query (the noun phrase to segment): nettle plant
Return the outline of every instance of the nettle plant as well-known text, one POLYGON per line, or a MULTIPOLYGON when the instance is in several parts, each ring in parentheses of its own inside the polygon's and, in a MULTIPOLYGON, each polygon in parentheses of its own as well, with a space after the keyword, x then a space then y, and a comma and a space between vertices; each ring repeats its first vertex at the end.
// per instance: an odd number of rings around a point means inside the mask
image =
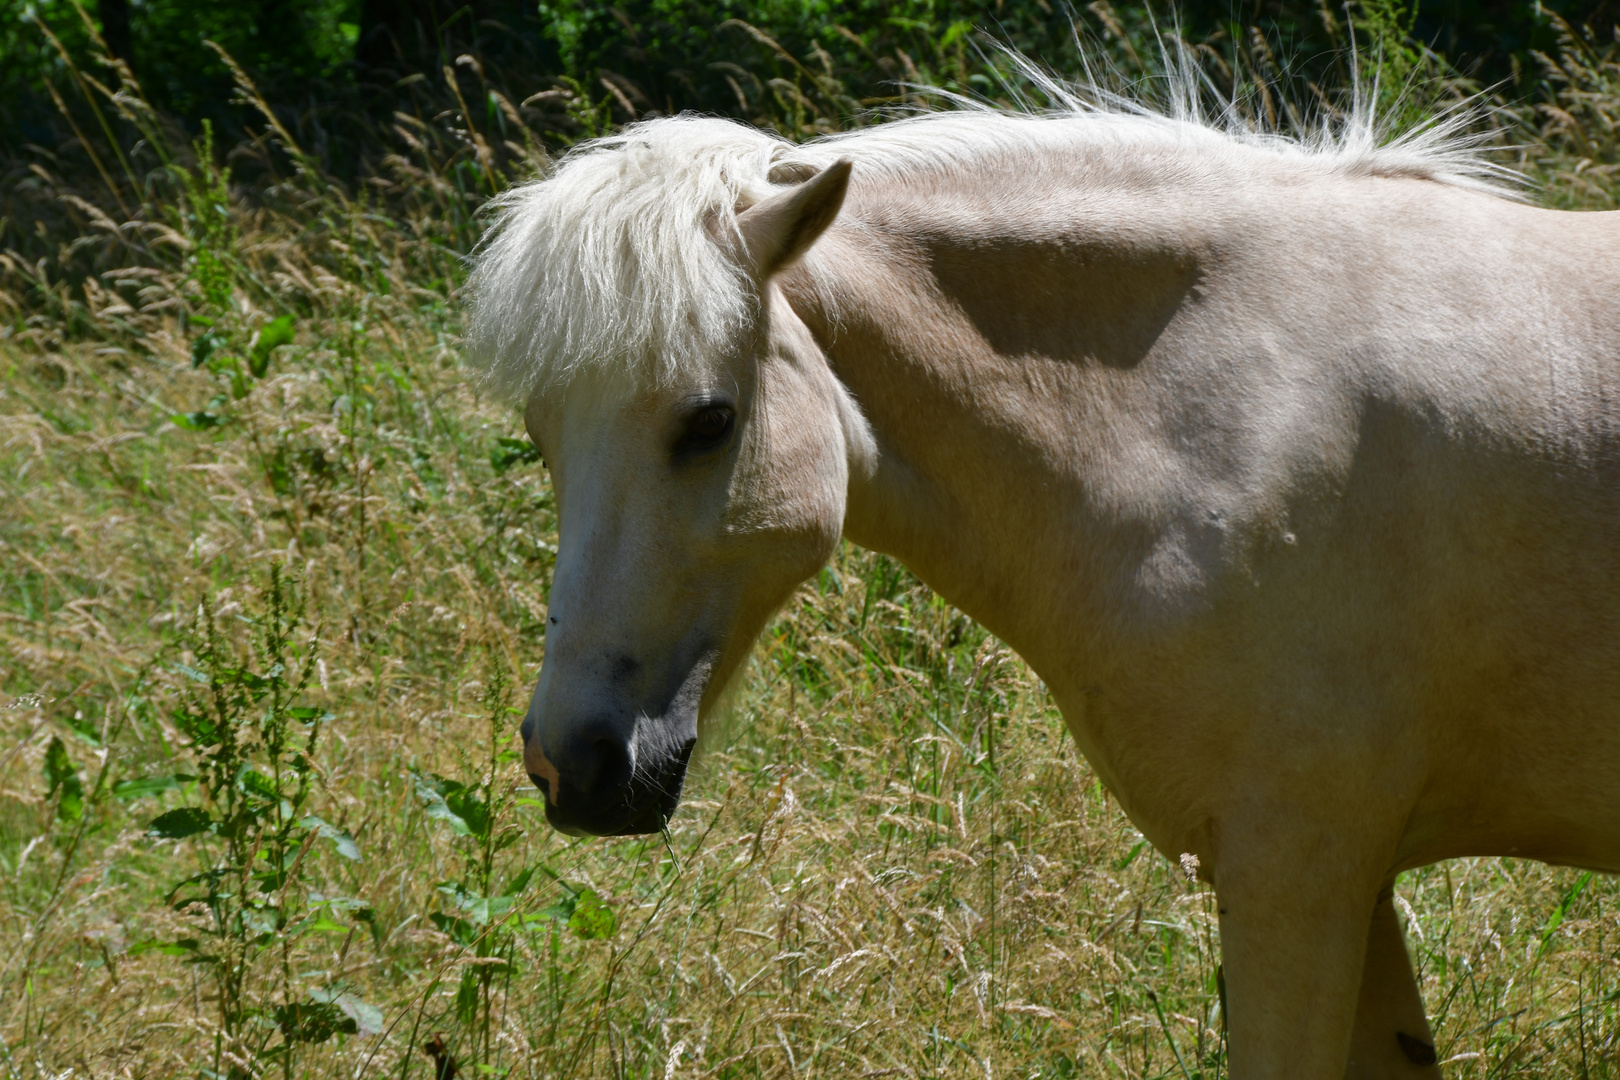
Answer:
MULTIPOLYGON (((411 776, 426 815, 449 831, 462 856, 461 876, 436 884, 442 910, 428 914, 431 921, 457 947, 460 973, 455 996, 455 1019, 471 1034, 471 1055, 482 1068, 492 1068, 497 988, 504 994, 517 971, 519 934, 538 931, 552 935, 552 957, 557 956, 556 939, 564 929, 585 940, 611 939, 618 931, 617 917, 611 907, 590 887, 565 880, 544 863, 501 869, 501 855, 520 841, 526 832, 515 813, 520 806, 542 807, 540 800, 514 793, 514 782, 522 776, 513 766, 522 758, 513 735, 514 719, 522 713, 511 705, 512 679, 492 649, 487 654, 487 677, 480 696, 486 720, 487 742, 480 760, 463 762, 472 777, 462 781, 412 769, 411 776), (541 910, 528 910, 524 895, 537 874, 555 881, 562 895, 541 910)), ((448 1051, 439 1040, 426 1049, 437 1058, 448 1051)))
POLYGON ((216 166, 212 127, 205 119, 202 137, 193 143, 194 169, 173 163, 170 168, 180 186, 180 198, 169 208, 173 225, 190 243, 186 266, 192 310, 185 315, 185 324, 203 329, 192 341, 192 366, 213 373, 220 387, 203 409, 176 413, 170 418, 183 429, 197 431, 220 426, 229 419, 231 403, 247 396, 256 381, 267 376, 274 351, 294 342, 296 321, 290 313, 267 319, 250 317, 247 308, 236 303, 239 280, 252 276, 238 256, 239 229, 231 203, 230 169, 216 166))
POLYGON ((333 715, 301 703, 317 672, 317 636, 310 631, 298 587, 274 566, 257 611, 225 613, 204 600, 180 635, 187 662, 172 665, 185 681, 172 719, 187 739, 198 772, 142 780, 151 793, 162 787, 195 791, 200 801, 166 811, 149 824, 151 838, 189 843, 202 868, 173 885, 168 902, 189 921, 191 934, 143 944, 200 965, 214 985, 218 1007, 213 1073, 217 1076, 245 1075, 229 1058, 279 1061, 290 1078, 298 1045, 324 1042, 337 1033, 375 1034, 382 1030, 381 1013, 343 985, 306 985, 293 971, 299 941, 310 934, 343 931, 375 922, 368 904, 309 889, 311 849, 323 838, 345 859, 361 858, 352 836, 309 810, 320 783, 313 761, 323 726, 333 715), (233 635, 228 620, 238 620, 246 634, 233 635))

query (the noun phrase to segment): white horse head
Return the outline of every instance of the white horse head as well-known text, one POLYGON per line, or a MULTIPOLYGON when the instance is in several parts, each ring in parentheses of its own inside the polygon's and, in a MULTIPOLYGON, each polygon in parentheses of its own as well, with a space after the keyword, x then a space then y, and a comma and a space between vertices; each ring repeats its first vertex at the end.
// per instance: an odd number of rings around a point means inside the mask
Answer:
MULTIPOLYGON (((811 336, 776 291, 774 276, 803 256, 839 212, 851 171, 842 160, 795 185, 776 185, 757 200, 722 187, 729 204, 650 207, 651 214, 604 213, 605 220, 567 219, 536 235, 537 206, 563 194, 537 185, 515 199, 516 213, 478 271, 480 331, 545 323, 556 341, 584 337, 595 355, 554 351, 536 379, 533 347, 525 339, 531 384, 525 425, 551 471, 560 524, 558 557, 549 604, 546 659, 522 729, 528 773, 545 793, 550 822, 567 833, 609 835, 657 831, 675 810, 700 723, 746 656, 768 617, 828 558, 841 533, 849 471, 867 455, 871 434, 811 336), (684 259, 708 259, 712 281, 700 294, 710 310, 681 312, 692 333, 684 342, 659 343, 656 334, 671 312, 652 312, 638 340, 610 295, 644 286, 641 303, 657 304, 660 245, 672 238, 685 247, 684 259), (513 270, 535 256, 569 243, 601 258, 547 266, 550 289, 513 270), (588 272, 617 259, 618 271, 596 296, 588 272), (539 319, 498 275, 516 275, 531 304, 548 309, 539 319), (569 305, 594 306, 604 322, 593 326, 569 305), (668 228, 674 214, 686 229, 668 228)), ((587 155, 571 163, 586 171, 602 162, 587 155)))

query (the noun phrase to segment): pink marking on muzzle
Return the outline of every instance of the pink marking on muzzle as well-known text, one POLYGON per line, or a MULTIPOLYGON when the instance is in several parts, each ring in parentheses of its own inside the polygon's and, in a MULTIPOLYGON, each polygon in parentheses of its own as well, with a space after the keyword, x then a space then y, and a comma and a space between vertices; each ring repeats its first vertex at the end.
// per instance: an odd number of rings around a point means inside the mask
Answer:
POLYGON ((559 789, 560 777, 556 768, 545 755, 537 737, 533 742, 525 747, 525 765, 530 774, 538 776, 546 781, 549 788, 549 797, 554 806, 559 804, 559 789))

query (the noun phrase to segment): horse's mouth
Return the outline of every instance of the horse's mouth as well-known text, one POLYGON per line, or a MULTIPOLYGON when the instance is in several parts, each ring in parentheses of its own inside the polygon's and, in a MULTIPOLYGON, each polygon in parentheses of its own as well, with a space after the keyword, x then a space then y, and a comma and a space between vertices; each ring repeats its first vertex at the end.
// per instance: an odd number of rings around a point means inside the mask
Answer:
POLYGON ((667 812, 660 809, 634 814, 621 821, 613 818, 592 819, 583 824, 570 816, 564 814, 547 799, 546 814, 549 823, 560 832, 574 837, 647 835, 661 832, 676 808, 672 803, 667 812))
POLYGON ((531 779, 544 794, 547 821, 556 829, 570 836, 621 836, 654 834, 663 831, 679 805, 689 760, 696 740, 689 739, 661 761, 639 763, 634 775, 613 794, 587 794, 571 785, 565 774, 555 786, 557 798, 552 799, 553 786, 545 779, 531 775, 531 779))

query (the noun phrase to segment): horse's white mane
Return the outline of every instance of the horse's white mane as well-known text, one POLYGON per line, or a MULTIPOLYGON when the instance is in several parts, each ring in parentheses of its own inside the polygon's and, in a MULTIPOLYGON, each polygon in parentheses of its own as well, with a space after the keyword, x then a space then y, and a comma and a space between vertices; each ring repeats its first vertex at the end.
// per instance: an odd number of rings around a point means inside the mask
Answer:
POLYGON ((1006 110, 947 95, 944 108, 799 144, 736 121, 688 115, 647 120, 572 149, 544 179, 516 187, 495 200, 496 220, 477 254, 470 280, 469 358, 498 393, 518 395, 562 384, 586 369, 602 370, 637 384, 659 384, 714 359, 754 318, 757 301, 741 271, 712 239, 741 211, 808 173, 848 156, 858 175, 896 178, 1004 155, 1100 145, 1116 148, 1180 147, 1209 161, 1241 155, 1255 168, 1266 158, 1305 162, 1329 175, 1411 177, 1498 193, 1513 174, 1489 161, 1467 109, 1454 110, 1391 140, 1359 93, 1350 112, 1290 136, 1258 130, 1229 106, 1218 119, 1205 118, 1197 77, 1171 71, 1169 108, 1155 108, 1134 97, 1060 83, 1015 55, 1013 61, 1052 105, 1006 110))

